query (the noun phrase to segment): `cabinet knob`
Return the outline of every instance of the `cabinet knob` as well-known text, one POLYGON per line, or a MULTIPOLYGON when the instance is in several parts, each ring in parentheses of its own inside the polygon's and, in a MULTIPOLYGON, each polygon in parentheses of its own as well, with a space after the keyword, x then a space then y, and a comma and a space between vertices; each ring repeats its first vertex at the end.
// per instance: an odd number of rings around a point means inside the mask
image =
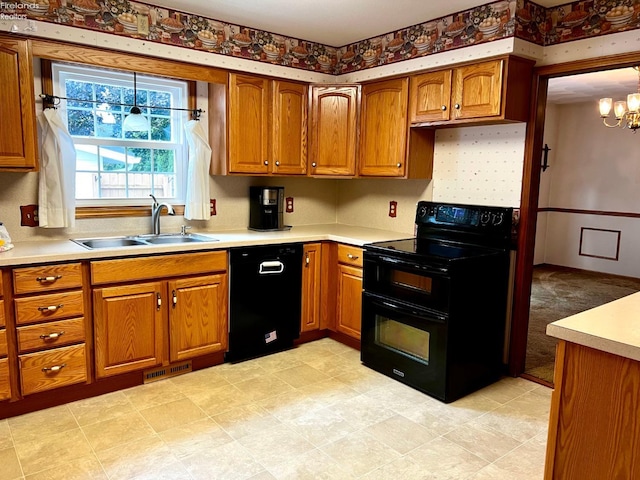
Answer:
POLYGON ((446 111, 447 110, 447 106, 446 105, 442 105, 441 108, 442 111, 446 111))
POLYGON ((400 163, 398 163, 396 164, 397 168, 401 168, 402 164, 400 163))
POLYGON ((270 163, 266 160, 264 162, 265 167, 266 166, 270 163))
POLYGON ((317 166, 316 162, 313 162, 312 165, 313 169, 314 168, 317 166))
POLYGON ((460 108, 460 104, 456 103, 454 106, 456 110, 457 109, 459 110, 460 108))
POLYGON ((280 164, 279 160, 278 162, 277 160, 275 163, 276 166, 279 166, 280 164))

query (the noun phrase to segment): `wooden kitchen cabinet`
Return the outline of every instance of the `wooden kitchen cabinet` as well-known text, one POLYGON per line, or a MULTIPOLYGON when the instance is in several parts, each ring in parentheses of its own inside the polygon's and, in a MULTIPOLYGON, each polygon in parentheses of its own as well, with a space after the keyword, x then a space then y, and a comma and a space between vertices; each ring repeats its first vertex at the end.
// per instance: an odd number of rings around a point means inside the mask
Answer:
POLYGON ((307 85, 232 73, 229 76, 228 115, 229 119, 228 128, 229 147, 228 156, 229 167, 228 172, 232 174, 297 174, 302 175, 306 173, 307 139, 307 85))
POLYGON ((528 121, 529 99, 533 62, 516 57, 509 56, 483 62, 467 64, 452 68, 411 76, 409 118, 412 125, 451 126, 468 123, 483 124, 520 121, 528 121))
POLYGON ((360 118, 359 113, 361 87, 357 85, 333 86, 311 85, 310 144, 309 150, 310 164, 309 174, 316 176, 355 176, 356 172, 357 150, 357 138, 360 118))
POLYGON ((172 362, 184 360, 198 356, 213 353, 226 351, 228 343, 228 329, 227 300, 228 290, 226 273, 207 276, 173 280, 168 283, 171 300, 171 307, 169 311, 169 332, 170 358, 172 362))
POLYGON ((35 96, 33 82, 32 59, 30 41, 21 39, 1 36, 0 41, 0 83, 2 87, 0 91, 0 118, 2 118, 2 129, 0 129, 0 171, 28 171, 37 170, 37 144, 35 106, 35 96))
POLYGON ((9 364, 7 356, 8 350, 6 336, 5 306, 4 304, 3 295, 2 276, 0 271, 0 400, 5 400, 11 398, 11 387, 9 373, 9 364))
POLYGON ((319 329, 320 325, 321 285, 321 267, 322 243, 304 244, 303 253, 302 282, 302 303, 301 326, 301 332, 305 332, 319 329))
POLYGON ((337 289, 338 293, 336 317, 336 330, 354 338, 360 340, 361 328, 362 293, 363 261, 363 251, 361 248, 339 244, 338 247, 338 285, 337 289))
POLYGON ((148 368, 167 363, 225 350, 227 346, 227 295, 227 251, 193 253, 116 259, 91 262, 94 303, 94 319, 96 374, 100 378, 148 368))

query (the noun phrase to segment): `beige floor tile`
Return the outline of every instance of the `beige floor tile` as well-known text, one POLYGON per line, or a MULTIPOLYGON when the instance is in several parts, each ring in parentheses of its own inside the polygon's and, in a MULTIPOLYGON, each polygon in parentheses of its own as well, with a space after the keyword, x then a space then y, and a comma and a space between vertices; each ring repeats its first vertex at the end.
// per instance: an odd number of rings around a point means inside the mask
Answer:
POLYGON ((358 392, 344 383, 336 379, 330 379, 328 380, 305 386, 298 389, 298 391, 313 399, 315 401, 321 404, 323 408, 328 407, 335 404, 359 396, 358 392))
POLYGON ((265 470, 255 475, 250 477, 248 480, 278 480, 272 474, 265 470))
POLYGON ((276 372, 273 375, 283 380, 294 388, 298 388, 325 380, 331 378, 318 370, 306 364, 302 364, 300 365, 276 372))
POLYGON ((314 448, 312 444, 308 442, 289 427, 284 425, 280 425, 267 430, 244 436, 238 442, 244 446, 254 459, 268 470, 274 465, 302 454, 314 448))
POLYGON ((350 472, 346 471, 333 461, 330 457, 318 450, 312 450, 301 455, 293 457, 270 468, 270 471, 277 480, 306 480, 325 479, 346 480, 355 478, 350 472))
POLYGON ((78 401, 68 404, 69 409, 76 419, 79 425, 82 426, 97 422, 115 418, 122 415, 132 413, 136 410, 123 392, 114 392, 111 393, 78 401))
POLYGON ((395 381, 370 369, 361 365, 353 364, 351 369, 339 375, 336 375, 334 378, 344 383, 361 394, 371 390, 390 385, 395 381))
POLYGON ((323 357, 312 360, 305 360, 306 364, 322 372, 329 377, 335 377, 349 371, 352 367, 353 363, 343 356, 341 355, 333 355, 331 356, 323 357))
POLYGON ((209 415, 216 415, 229 410, 248 404, 249 401, 236 386, 226 383, 219 386, 212 386, 204 390, 197 394, 190 394, 188 398, 209 415))
POLYGON ((60 468, 65 465, 69 464, 73 464, 75 460, 92 454, 91 447, 80 428, 74 429, 52 435, 47 435, 26 443, 21 443, 16 445, 16 452, 25 475, 29 475, 53 468, 60 468))
POLYGON ((256 404, 263 408, 280 421, 287 421, 306 414, 311 411, 315 411, 324 408, 324 404, 312 395, 310 395, 299 389, 295 389, 276 396, 269 397, 256 403, 256 404))
POLYGON ((334 442, 347 436, 355 431, 356 427, 330 408, 312 411, 292 419, 286 422, 296 433, 315 446, 318 447, 334 442))
POLYGON ((218 447, 212 450, 206 456, 200 452, 181 459, 181 461, 191 476, 195 480, 243 480, 255 477, 265 472, 265 468, 256 461, 247 450, 239 443, 235 441, 218 447))
POLYGON ((400 415, 394 415, 394 416, 365 428, 364 431, 370 434, 390 448, 401 454, 405 454, 435 438, 437 434, 400 415))
POLYGON ((14 446, 14 444, 9 425, 8 420, 0 420, 0 450, 4 450, 14 446))
POLYGON ((543 478, 546 441, 546 435, 539 435, 524 444, 478 472, 478 473, 469 480, 502 480, 507 478, 510 480, 539 480, 543 478))
POLYGON ((157 433, 205 418, 206 414, 200 408, 187 398, 183 398, 172 402, 141 410, 139 412, 157 433))
POLYGON ((191 477, 185 466, 180 462, 176 462, 169 465, 164 465, 158 468, 151 468, 143 473, 130 478, 130 480, 190 480, 191 477))
POLYGON ((8 480, 20 479, 24 476, 14 448, 11 447, 0 450, 0 469, 2 473, 2 478, 8 480))
POLYGON ((423 479, 436 480, 456 480, 465 479, 483 469, 488 463, 484 460, 443 437, 439 437, 412 451, 408 456, 412 460, 422 467, 425 473, 423 479))
POLYGON ((228 363, 218 366, 218 373, 223 379, 232 384, 234 384, 260 378, 268 373, 261 367, 260 362, 262 358, 253 360, 232 364, 234 363, 228 363))
POLYGON ((253 360, 248 361, 256 364, 265 371, 269 373, 273 373, 290 368, 303 365, 303 361, 290 354, 288 351, 280 352, 253 360))
POLYGON ((379 468, 378 468, 359 478, 363 480, 422 480, 425 476, 424 468, 407 456, 403 456, 379 468))
POLYGON ((29 442, 42 437, 70 430, 77 429, 78 423, 66 405, 60 406, 22 415, 17 417, 9 418, 8 422, 11 432, 15 444, 29 442))
POLYGON ((218 415, 212 416, 213 420, 227 433, 234 439, 238 440, 248 435, 252 435, 278 427, 282 425, 281 421, 269 413, 266 409, 259 405, 255 404, 251 404, 227 411, 218 415))
POLYGON ((369 434, 359 431, 353 433, 342 439, 320 448, 325 453, 330 457, 343 469, 358 477, 378 468, 399 458, 400 454, 392 450, 369 434))
MULTIPOLYGON (((487 413, 478 419, 478 424, 484 425, 504 434, 510 436, 521 443, 529 440, 539 434, 546 432, 548 427, 548 415, 532 414, 526 411, 526 405, 510 402, 495 410, 487 413)), ((530 405, 535 405, 535 402, 524 402, 530 405)))
POLYGON ((523 394, 533 390, 539 385, 521 378, 504 377, 500 381, 481 389, 478 393, 499 403, 504 404, 523 394))
POLYGON ((385 405, 393 410, 399 414, 407 408, 422 404, 429 401, 428 397, 424 394, 399 382, 394 383, 367 391, 365 395, 385 405))
POLYGON ((131 388, 123 391, 133 406, 137 409, 145 409, 150 407, 172 402, 184 398, 184 394, 180 391, 179 387, 167 379, 131 388))
POLYGON ((265 374, 264 376, 236 383, 234 385, 241 393, 242 398, 246 400, 248 404, 255 402, 293 390, 293 388, 287 383, 271 374, 265 374))
POLYGON ((113 419, 95 423, 82 427, 82 429, 93 449, 97 453, 104 450, 110 449, 122 444, 131 442, 153 434, 155 432, 138 411, 130 414, 122 415, 113 419))
POLYGON ((107 476, 95 455, 92 452, 91 454, 75 459, 63 465, 53 467, 43 471, 26 477, 26 480, 85 480, 89 479, 94 480, 107 480, 107 476))
POLYGON ((168 446, 157 436, 153 434, 125 443, 123 442, 115 447, 97 452, 96 454, 110 480, 129 480, 141 477, 150 479, 155 478, 170 478, 168 477, 160 477, 166 469, 179 462, 168 446))
POLYGON ((522 442, 515 440, 512 436, 504 434, 484 425, 474 422, 470 422, 453 430, 445 435, 446 438, 468 450, 483 459, 489 462, 493 462, 504 455, 521 445, 522 442))
POLYGON ((364 395, 360 395, 338 403, 332 406, 333 411, 353 425, 358 429, 364 428, 394 416, 395 412, 384 405, 371 398, 364 395))
POLYGON ((328 338, 325 338, 311 343, 316 343, 324 347, 329 351, 337 355, 341 355, 347 353, 356 353, 359 357, 360 351, 351 347, 328 338))
POLYGON ((161 432, 158 435, 171 450, 174 455, 180 459, 184 458, 197 452, 204 452, 206 455, 210 451, 222 445, 233 442, 233 438, 224 431, 216 422, 209 418, 205 418, 194 422, 161 432))

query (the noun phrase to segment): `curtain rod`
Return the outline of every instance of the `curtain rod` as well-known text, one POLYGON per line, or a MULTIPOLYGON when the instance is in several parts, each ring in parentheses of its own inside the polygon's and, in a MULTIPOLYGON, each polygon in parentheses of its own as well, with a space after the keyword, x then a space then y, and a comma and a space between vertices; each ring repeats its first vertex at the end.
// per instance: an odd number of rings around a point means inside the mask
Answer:
POLYGON ((201 115, 205 111, 199 108, 198 109, 194 109, 171 107, 162 107, 146 105, 138 105, 118 103, 104 101, 79 99, 46 94, 40 94, 39 97, 43 99, 44 108, 56 108, 60 104, 60 100, 74 101, 97 104, 98 103, 105 103, 109 105, 129 107, 133 107, 136 106, 144 108, 149 108, 165 110, 190 111, 194 120, 199 120, 201 115))

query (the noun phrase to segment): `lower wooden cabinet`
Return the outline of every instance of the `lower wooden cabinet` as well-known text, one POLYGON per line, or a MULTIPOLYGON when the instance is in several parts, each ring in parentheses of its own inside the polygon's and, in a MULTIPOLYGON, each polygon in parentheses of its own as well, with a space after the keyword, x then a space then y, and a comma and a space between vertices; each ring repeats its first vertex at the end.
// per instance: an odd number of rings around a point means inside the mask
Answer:
POLYGON ((228 343, 227 286, 227 273, 170 281, 169 285, 171 307, 169 313, 170 360, 174 362, 221 351, 226 351, 228 343))
POLYGON ((163 282, 151 282, 141 284, 101 288, 94 290, 94 321, 96 372, 97 377, 101 378, 159 365, 163 359, 163 326, 165 322, 167 309, 163 304, 166 286, 163 282))
POLYGON ((301 332, 305 332, 319 329, 320 325, 321 285, 321 255, 322 243, 312 243, 304 245, 303 255, 302 282, 303 287, 302 298, 301 332))
POLYGON ((361 331, 362 289, 363 266, 362 259, 363 252, 361 248, 345 245, 338 245, 338 275, 336 325, 336 330, 359 340, 361 331))
POLYGON ((0 361, 0 400, 5 400, 11 398, 11 391, 8 359, 3 357, 0 361))
POLYGON ((84 344, 76 345, 48 350, 20 356, 19 361, 21 377, 21 389, 24 396, 72 384, 86 382, 87 376, 85 348, 84 344))

